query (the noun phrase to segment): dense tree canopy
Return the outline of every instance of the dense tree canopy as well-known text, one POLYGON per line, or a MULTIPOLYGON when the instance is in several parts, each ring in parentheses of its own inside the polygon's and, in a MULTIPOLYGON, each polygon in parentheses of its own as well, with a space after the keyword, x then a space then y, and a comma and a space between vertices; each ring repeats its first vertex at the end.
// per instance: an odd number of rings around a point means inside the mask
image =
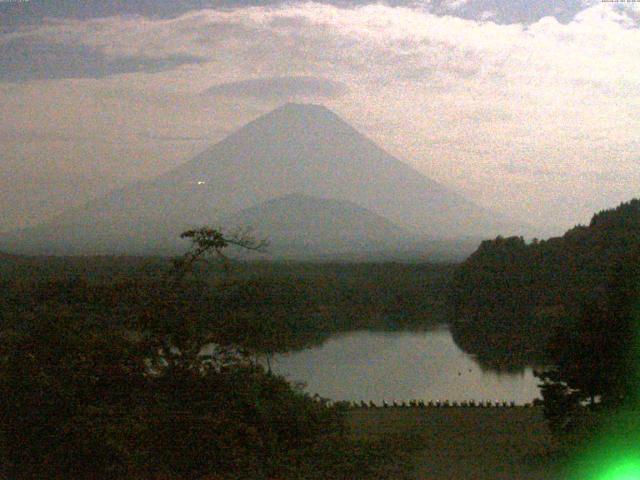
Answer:
POLYGON ((25 289, 27 298, 4 298, 0 331, 0 478, 12 479, 177 479, 224 478, 234 479, 301 478, 369 478, 380 463, 393 463, 393 447, 377 451, 378 447, 355 442, 346 435, 342 409, 317 398, 313 398, 261 367, 240 337, 226 328, 243 302, 227 302, 221 310, 216 302, 240 284, 218 281, 216 290, 188 273, 206 252, 217 254, 230 243, 214 229, 189 232, 195 247, 165 277, 106 284, 94 291, 94 284, 80 277, 52 282, 44 289, 25 289))
POLYGON ((586 304, 596 305, 606 301, 607 287, 616 271, 631 252, 640 247, 640 200, 633 200, 614 209, 595 214, 589 226, 576 226, 561 237, 527 243, 521 238, 500 238, 485 242, 460 267, 454 275, 449 292, 449 302, 453 310, 453 330, 455 338, 464 348, 490 363, 508 365, 546 362, 545 351, 555 329, 576 319, 586 304))
POLYGON ((543 382, 542 391, 546 415, 549 419, 553 428, 559 431, 570 430, 577 425, 585 410, 597 410, 615 408, 622 406, 637 406, 640 393, 640 249, 636 249, 620 259, 603 296, 585 304, 576 319, 568 323, 558 326, 548 347, 548 355, 550 366, 538 373, 543 382))

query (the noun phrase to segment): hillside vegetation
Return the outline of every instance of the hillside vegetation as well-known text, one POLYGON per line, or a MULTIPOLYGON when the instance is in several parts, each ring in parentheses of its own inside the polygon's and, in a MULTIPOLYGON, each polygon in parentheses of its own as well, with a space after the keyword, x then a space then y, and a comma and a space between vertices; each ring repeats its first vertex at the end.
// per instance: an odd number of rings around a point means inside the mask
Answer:
POLYGON ((466 350, 477 354, 486 363, 507 367, 529 363, 545 362, 544 351, 557 326, 574 321, 585 304, 603 300, 613 274, 620 269, 630 253, 640 249, 640 200, 635 199, 616 208, 595 214, 588 226, 578 226, 568 231, 561 237, 526 243, 522 237, 498 238, 484 242, 458 269, 452 279, 448 295, 453 317, 452 328, 456 341, 466 350))
MULTIPOLYGON (((229 272, 218 265, 201 266, 187 280, 181 293, 190 304, 192 310, 202 312, 237 341, 257 349, 281 352, 321 343, 334 333, 364 329, 394 330, 399 329, 426 329, 445 322, 445 290, 455 266, 450 264, 356 263, 234 262, 229 272)), ((59 301, 74 309, 99 314, 107 324, 122 323, 128 312, 145 303, 147 293, 157 294, 161 278, 169 266, 169 259, 128 257, 12 257, 0 261, 0 308, 4 311, 25 311, 44 301, 59 301)))
MULTIPOLYGON (((182 235, 194 239, 194 249, 168 266, 166 260, 152 259, 146 264, 138 259, 89 259, 3 258, 5 280, 0 285, 0 444, 0 479, 72 478, 82 480, 157 479, 316 479, 333 478, 368 479, 385 478, 387 470, 402 479, 406 454, 419 447, 413 438, 399 439, 391 443, 354 437, 346 424, 343 408, 307 394, 262 366, 259 356, 315 341, 328 332, 324 328, 350 328, 349 321, 367 321, 369 309, 394 304, 393 282, 384 277, 386 269, 349 274, 350 268, 324 271, 312 268, 309 285, 280 272, 265 278, 264 271, 254 276, 247 270, 235 277, 192 267, 208 250, 218 253, 232 242, 214 230, 203 229, 182 235), (349 288, 353 279, 358 287, 374 281, 359 294, 349 288), (352 312, 346 307, 353 298, 357 309, 352 312), (361 318, 358 308, 366 308, 361 318)), ((256 246, 247 239, 244 249, 256 246)))

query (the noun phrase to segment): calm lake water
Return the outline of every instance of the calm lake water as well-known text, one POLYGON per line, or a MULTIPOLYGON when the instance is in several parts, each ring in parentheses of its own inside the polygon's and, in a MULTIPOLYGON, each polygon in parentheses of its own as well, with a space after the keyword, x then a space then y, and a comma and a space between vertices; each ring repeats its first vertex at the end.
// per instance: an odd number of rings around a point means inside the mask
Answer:
POLYGON ((282 375, 291 381, 300 381, 306 383, 306 391, 333 400, 369 401, 382 402, 418 400, 439 400, 462 401, 469 400, 514 401, 519 404, 527 403, 539 397, 538 381, 530 368, 517 373, 501 373, 482 369, 472 356, 466 354, 456 346, 449 331, 443 328, 426 332, 381 332, 359 331, 333 337, 321 346, 293 353, 276 356, 272 362, 273 371, 282 375))

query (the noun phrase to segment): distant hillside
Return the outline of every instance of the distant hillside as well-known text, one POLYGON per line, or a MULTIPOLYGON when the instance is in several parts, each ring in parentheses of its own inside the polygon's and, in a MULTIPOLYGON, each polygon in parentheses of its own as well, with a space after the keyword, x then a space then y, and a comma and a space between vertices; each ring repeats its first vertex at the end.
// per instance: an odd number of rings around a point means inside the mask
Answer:
POLYGON ((270 243, 268 251, 273 255, 296 256, 312 254, 316 255, 366 251, 385 251, 405 248, 416 243, 417 236, 384 218, 350 202, 337 200, 327 200, 300 194, 291 194, 264 202, 256 206, 244 209, 222 220, 222 225, 231 230, 245 226, 251 226, 256 237, 268 239, 270 243))
POLYGON ((468 351, 495 362, 518 363, 542 360, 542 354, 551 334, 559 323, 572 321, 584 305, 603 297, 613 276, 635 254, 640 253, 640 200, 636 199, 615 208, 595 214, 588 226, 578 226, 566 232, 564 236, 527 244, 521 237, 501 238, 484 242, 458 269, 450 286, 450 303, 454 311, 453 333, 458 342, 468 351))
POLYGON ((216 224, 233 213, 285 195, 296 193, 354 203, 406 230, 431 238, 450 238, 494 235, 500 232, 520 233, 521 229, 495 213, 479 207, 455 192, 421 174, 406 164, 391 156, 327 109, 321 106, 289 104, 260 117, 180 167, 149 182, 141 182, 113 192, 78 208, 68 210, 47 224, 17 232, 0 238, 0 248, 14 252, 73 254, 127 253, 132 254, 171 253, 185 247, 176 238, 186 228, 204 224, 216 224))
POLYGON ((19 257, 15 255, 10 254, 0 251, 0 261, 10 261, 17 260, 19 257))
POLYGON ((18 256, 10 254, 0 251, 0 269, 5 269, 10 268, 16 265, 24 262, 23 257, 18 256))

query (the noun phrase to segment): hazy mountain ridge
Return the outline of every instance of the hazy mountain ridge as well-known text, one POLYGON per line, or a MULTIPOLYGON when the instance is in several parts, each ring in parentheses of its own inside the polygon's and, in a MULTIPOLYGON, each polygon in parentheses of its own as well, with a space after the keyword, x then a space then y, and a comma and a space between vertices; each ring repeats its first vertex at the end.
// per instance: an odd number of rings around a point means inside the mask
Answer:
MULTIPOLYGON (((20 231, 0 239, 0 245, 7 251, 55 254, 171 254, 184 248, 185 244, 178 239, 179 232, 201 224, 218 225, 238 212, 287 195, 298 194, 343 202, 344 212, 333 210, 336 221, 355 212, 354 205, 376 216, 384 237, 394 238, 385 248, 399 247, 400 236, 442 239, 489 236, 506 231, 520 232, 500 216, 478 206, 391 156, 323 106, 287 104, 255 120, 181 166, 151 181, 138 183, 116 190, 81 207, 68 210, 46 224, 20 231), (399 235, 390 235, 391 230, 398 230, 399 235)), ((354 229, 350 238, 372 238, 369 226, 361 231, 354 229)), ((263 209, 262 214, 278 222, 276 213, 270 214, 263 209)), ((275 228, 265 235, 278 235, 275 228)), ((325 218, 324 224, 327 229, 331 222, 325 218)), ((294 237, 302 235, 291 232, 294 237)))
POLYGON ((201 191, 214 191, 220 199, 219 208, 235 211, 275 197, 298 192, 322 198, 333 198, 353 202, 400 225, 434 237, 443 237, 496 234, 508 227, 507 221, 498 215, 472 203, 459 194, 426 177, 411 167, 390 155, 326 108, 318 105, 287 104, 255 120, 194 159, 163 176, 161 181, 174 185, 195 185, 203 181, 201 191), (247 189, 251 189, 252 197, 246 194, 247 189))
POLYGON ((237 212, 222 220, 222 226, 230 230, 247 226, 252 227, 252 232, 257 238, 269 238, 269 253, 276 254, 297 252, 301 254, 306 250, 315 254, 345 253, 355 251, 375 251, 401 249, 415 244, 418 240, 418 236, 386 219, 350 202, 331 199, 323 199, 301 194, 289 194, 237 212))

